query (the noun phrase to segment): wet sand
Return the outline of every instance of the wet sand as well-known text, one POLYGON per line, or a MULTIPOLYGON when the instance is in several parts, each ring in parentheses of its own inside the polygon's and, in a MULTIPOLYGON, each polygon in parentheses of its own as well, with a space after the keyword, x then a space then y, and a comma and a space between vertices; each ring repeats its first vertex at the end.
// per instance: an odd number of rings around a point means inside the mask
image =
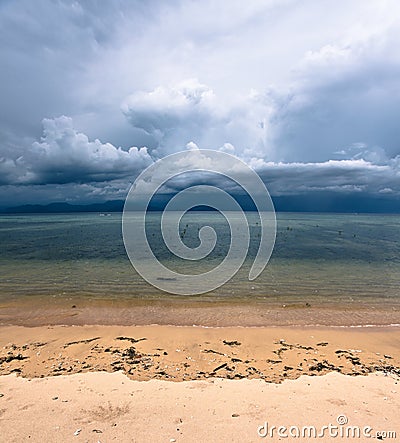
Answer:
POLYGON ((278 326, 367 326, 374 325, 379 326, 400 325, 400 307, 399 303, 385 301, 341 302, 310 303, 302 301, 281 303, 270 301, 219 299, 211 301, 206 299, 177 299, 154 300, 140 299, 122 300, 87 298, 58 298, 40 297, 34 296, 0 302, 0 325, 42 326, 43 325, 143 325, 156 324, 160 325, 225 327, 238 326, 263 327, 278 326))

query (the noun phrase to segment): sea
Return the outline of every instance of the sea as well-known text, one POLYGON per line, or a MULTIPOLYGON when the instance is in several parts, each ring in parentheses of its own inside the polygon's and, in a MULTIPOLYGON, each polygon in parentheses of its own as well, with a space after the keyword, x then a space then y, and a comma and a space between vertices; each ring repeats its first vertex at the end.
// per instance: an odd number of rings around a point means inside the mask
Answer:
MULTIPOLYGON (((125 250, 122 234, 122 214, 70 213, 66 214, 9 214, 0 216, 0 303, 22 300, 78 299, 140 301, 179 299, 190 298, 195 300, 258 302, 287 305, 299 303, 308 305, 331 306, 343 304, 400 307, 400 215, 293 213, 276 213, 277 228, 275 245, 269 262, 257 279, 249 281, 248 273, 259 246, 260 226, 256 213, 246 213, 251 236, 250 247, 244 264, 234 277, 224 285, 206 294, 192 295, 176 295, 161 291, 145 281, 132 266, 125 250)), ((229 225, 218 212, 187 212, 181 223, 185 236, 184 240, 189 247, 196 247, 199 242, 198 234, 201 227, 211 225, 217 234, 217 243, 209 257, 193 264, 193 274, 205 272, 223 260, 230 245, 229 225)), ((147 215, 146 231, 155 255, 166 266, 179 271, 180 262, 166 248, 160 233, 160 213, 154 212, 147 215)), ((190 267, 186 263, 185 272, 191 273, 190 267)))

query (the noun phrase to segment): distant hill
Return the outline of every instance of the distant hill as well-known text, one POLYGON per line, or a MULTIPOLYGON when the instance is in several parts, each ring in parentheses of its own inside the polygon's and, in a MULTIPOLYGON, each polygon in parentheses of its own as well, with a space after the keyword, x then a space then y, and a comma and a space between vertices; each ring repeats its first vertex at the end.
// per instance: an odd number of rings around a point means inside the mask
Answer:
MULTIPOLYGON (((400 213, 400 198, 396 197, 391 198, 385 197, 349 195, 345 196, 331 193, 314 193, 311 195, 300 195, 272 197, 276 212, 330 212, 353 213, 400 213)), ((44 205, 24 205, 6 208, 0 211, 3 213, 67 213, 90 212, 110 213, 113 212, 122 212, 124 205, 124 200, 113 200, 100 203, 86 204, 71 204, 63 202, 57 202, 44 205)), ((162 210, 173 195, 159 195, 151 201, 149 208, 152 211, 162 210)), ((247 196, 239 196, 237 199, 241 206, 248 211, 255 211, 254 203, 247 196)), ((203 207, 196 207, 196 210, 210 210, 209 207, 201 206, 203 207)))
POLYGON ((57 202, 44 205, 24 205, 6 208, 1 212, 6 213, 60 213, 83 212, 122 212, 124 203, 124 200, 116 200, 112 201, 107 201, 103 203, 98 203, 82 205, 65 203, 66 202, 57 202))

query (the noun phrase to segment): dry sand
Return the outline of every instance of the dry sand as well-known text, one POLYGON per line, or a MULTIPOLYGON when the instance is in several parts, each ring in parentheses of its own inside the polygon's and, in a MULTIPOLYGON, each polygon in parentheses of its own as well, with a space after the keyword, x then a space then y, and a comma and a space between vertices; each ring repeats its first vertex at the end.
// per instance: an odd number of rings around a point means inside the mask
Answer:
MULTIPOLYGON (((376 441, 377 432, 400 432, 400 422, 398 412, 400 408, 399 383, 395 378, 381 374, 371 374, 366 377, 348 377, 334 372, 319 378, 304 376, 294 381, 286 381, 279 385, 267 383, 260 380, 234 380, 215 379, 177 383, 154 380, 146 382, 131 381, 121 373, 90 373, 30 380, 13 375, 0 377, 1 441, 6 442, 148 442, 206 442, 311 441, 376 441), (275 429, 271 438, 271 427, 287 426, 287 431, 280 432, 295 435, 298 430, 302 436, 303 426, 315 426, 318 434, 322 432, 322 426, 335 426, 325 430, 324 438, 311 438, 307 430, 306 438, 279 438, 275 429), (348 426, 358 426, 361 438, 329 438, 329 432, 342 432, 346 435, 348 426), (268 437, 258 437, 258 428, 264 425, 268 423, 268 437), (373 429, 366 432, 364 426, 368 426, 373 429)), ((394 438, 389 438, 384 441, 399 441, 394 438)), ((265 432, 265 428, 260 430, 261 435, 265 432)))
POLYGON ((286 378, 294 379, 304 374, 319 375, 333 371, 354 375, 371 373, 377 370, 396 373, 400 367, 400 328, 388 328, 220 328, 156 326, 54 326, 33 328, 10 326, 0 328, 0 376, 14 372, 29 377, 36 377, 102 370, 110 372, 123 371, 135 380, 147 380, 155 378, 178 381, 209 378, 215 376, 233 379, 250 378, 259 378, 267 381, 278 382, 286 378))
MULTIPOLYGON (((152 442, 187 441, 192 442, 313 441, 310 437, 304 439, 271 437, 260 438, 256 429, 266 421, 272 426, 312 426, 337 425, 336 419, 341 413, 346 416, 350 425, 361 427, 361 437, 353 441, 375 441, 362 435, 362 426, 371 426, 373 436, 378 431, 394 431, 400 436, 399 406, 400 344, 400 328, 276 327, 265 328, 233 327, 214 328, 165 326, 42 326, 38 327, 0 326, 0 441, 75 442, 152 442)), ((342 438, 328 438, 327 429, 321 441, 350 441, 342 438)))

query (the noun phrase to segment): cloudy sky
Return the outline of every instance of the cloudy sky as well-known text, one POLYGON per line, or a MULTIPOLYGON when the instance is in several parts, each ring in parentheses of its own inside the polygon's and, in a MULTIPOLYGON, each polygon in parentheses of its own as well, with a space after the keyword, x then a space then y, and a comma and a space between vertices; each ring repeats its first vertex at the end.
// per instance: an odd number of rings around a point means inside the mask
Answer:
POLYGON ((260 0, 144 1, 0 0, 0 206, 59 201, 85 203, 124 198, 134 178, 148 165, 167 154, 194 147, 220 149, 235 154, 258 172, 273 196, 308 196, 323 193, 399 200, 400 193, 400 3, 392 0, 260 0))

